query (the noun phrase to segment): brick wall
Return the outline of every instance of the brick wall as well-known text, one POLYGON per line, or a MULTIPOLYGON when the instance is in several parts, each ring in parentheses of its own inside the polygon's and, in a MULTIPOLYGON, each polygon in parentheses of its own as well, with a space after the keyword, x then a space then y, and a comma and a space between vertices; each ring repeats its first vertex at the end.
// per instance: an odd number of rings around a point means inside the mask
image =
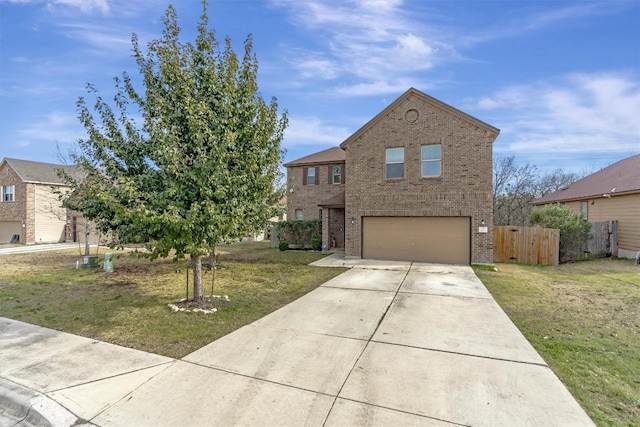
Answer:
MULTIPOLYGON (((0 186, 15 185, 15 201, 11 202, 0 202, 0 221, 19 221, 24 223, 27 206, 27 186, 6 162, 0 171, 0 186)), ((27 237, 25 233, 25 227, 22 227, 20 242, 25 243, 27 237)))
POLYGON ((418 95, 412 94, 396 102, 392 108, 345 143, 348 182, 346 193, 346 219, 356 218, 354 226, 347 220, 345 251, 347 256, 359 257, 361 253, 361 225, 363 216, 465 216, 471 218, 471 263, 491 263, 493 259, 492 250, 492 228, 493 220, 492 197, 492 143, 497 136, 496 132, 471 120, 466 119, 435 102, 418 95), (442 175, 436 178, 421 178, 420 146, 425 144, 442 144, 442 175), (385 148, 404 147, 405 152, 404 179, 385 179, 385 148), (477 233, 482 219, 489 228, 487 233, 477 233))
POLYGON ((333 165, 342 165, 344 168, 344 163, 328 163, 324 164, 304 165, 287 167, 287 177, 289 185, 293 192, 290 192, 287 197, 287 220, 296 220, 295 209, 303 209, 304 220, 319 219, 320 208, 318 204, 345 191, 344 179, 342 184, 329 184, 329 167, 333 165), (303 178, 304 168, 309 167, 316 167, 316 185, 303 185, 303 178))

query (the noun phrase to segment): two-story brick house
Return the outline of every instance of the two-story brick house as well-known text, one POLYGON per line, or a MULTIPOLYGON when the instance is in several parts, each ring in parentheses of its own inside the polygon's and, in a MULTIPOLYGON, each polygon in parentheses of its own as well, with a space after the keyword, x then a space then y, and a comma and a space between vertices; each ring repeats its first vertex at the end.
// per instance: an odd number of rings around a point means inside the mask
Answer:
POLYGON ((331 195, 320 187, 310 186, 297 168, 312 165, 320 174, 318 182, 328 181, 329 162, 323 163, 321 153, 334 152, 333 163, 339 163, 338 147, 287 164, 289 178, 294 180, 293 192, 289 196, 289 216, 295 218, 296 209, 313 210, 317 219, 321 208, 323 215, 323 244, 332 244, 330 224, 324 214, 344 208, 344 244, 346 257, 466 264, 492 262, 492 144, 499 134, 498 129, 417 90, 411 88, 341 144, 340 149, 344 150, 343 176, 340 186, 344 186, 344 200, 337 186, 331 195), (307 191, 297 191, 298 180, 307 191))

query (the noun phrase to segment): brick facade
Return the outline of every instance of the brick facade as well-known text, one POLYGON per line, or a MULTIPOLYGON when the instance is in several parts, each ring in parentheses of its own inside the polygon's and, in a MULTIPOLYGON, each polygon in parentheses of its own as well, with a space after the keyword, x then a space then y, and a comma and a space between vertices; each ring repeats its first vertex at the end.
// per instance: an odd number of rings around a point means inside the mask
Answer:
MULTIPOLYGON (((14 202, 8 202, 0 201, 0 221, 5 221, 10 222, 19 221, 25 225, 21 227, 20 242, 24 243, 27 241, 25 216, 28 200, 28 193, 27 189, 28 185, 22 181, 22 180, 14 170, 5 163, 0 170, 0 187, 3 186, 15 185, 14 202)), ((32 188, 30 193, 33 193, 32 188)))
POLYGON ((492 144, 498 134, 498 130, 413 89, 402 96, 389 107, 341 145, 345 150, 349 173, 346 194, 346 238, 345 251, 347 256, 359 257, 361 253, 362 216, 422 216, 469 217, 471 221, 471 263, 491 263, 493 259, 492 250, 492 229, 493 217, 492 194, 492 144), (434 178, 421 178, 421 145, 442 144, 442 165, 441 176, 434 178), (404 179, 385 179, 385 148, 404 147, 404 179), (488 233, 478 233, 483 220, 488 229, 488 233), (352 226, 351 217, 356 221, 352 226))
POLYGON ((318 206, 321 202, 337 195, 345 190, 345 186, 344 181, 340 184, 329 183, 330 175, 330 170, 333 165, 338 165, 344 168, 344 162, 337 162, 333 163, 297 165, 287 167, 288 184, 290 189, 290 192, 287 198, 287 218, 290 220, 296 220, 295 209, 302 209, 303 213, 303 219, 307 220, 316 219, 320 219, 320 214, 321 208, 318 206), (315 185, 304 184, 304 170, 310 167, 316 167, 315 185))

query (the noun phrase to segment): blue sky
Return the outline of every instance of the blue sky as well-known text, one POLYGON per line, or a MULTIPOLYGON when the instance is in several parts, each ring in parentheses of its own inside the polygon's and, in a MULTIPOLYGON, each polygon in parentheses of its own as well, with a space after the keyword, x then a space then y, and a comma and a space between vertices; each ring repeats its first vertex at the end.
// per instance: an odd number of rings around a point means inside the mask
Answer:
MULTIPOLYGON (((220 40, 229 35, 238 53, 247 34, 252 32, 259 65, 259 86, 264 99, 276 96, 281 107, 288 110, 290 122, 283 143, 287 161, 339 144, 412 86, 502 130, 493 147, 496 156, 515 155, 519 163, 531 163, 544 171, 559 167, 572 172, 594 171, 640 151, 640 0, 525 1, 324 0, 209 0, 210 24, 220 40)), ((85 132, 77 120, 76 99, 85 94, 85 83, 93 83, 107 98, 113 94, 113 76, 138 72, 131 56, 131 33, 136 33, 143 45, 162 34, 162 17, 169 2, 153 0, 0 0, 0 156, 58 163, 57 145, 66 153, 85 132)), ((199 0, 174 1, 184 41, 193 39, 201 8, 199 0)))

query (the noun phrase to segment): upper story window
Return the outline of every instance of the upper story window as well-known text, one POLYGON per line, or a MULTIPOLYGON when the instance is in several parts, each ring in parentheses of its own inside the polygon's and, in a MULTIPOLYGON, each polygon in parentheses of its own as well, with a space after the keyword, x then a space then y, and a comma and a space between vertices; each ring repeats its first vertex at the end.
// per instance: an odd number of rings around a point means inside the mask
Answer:
POLYGON ((4 202, 11 202, 15 201, 15 186, 13 185, 9 185, 7 186, 3 186, 2 189, 2 196, 1 200, 4 202))
POLYGON ((331 167, 331 175, 332 179, 331 183, 334 184, 341 184, 342 182, 342 166, 338 165, 336 165, 331 167))
POLYGON ((441 144, 434 144, 430 145, 425 145, 421 146, 421 171, 422 177, 437 177, 441 176, 442 162, 442 148, 441 144))
POLYGON ((386 178, 390 179, 399 178, 404 178, 404 147, 397 147, 395 148, 387 148, 385 154, 386 174, 386 178))
POLYGON ((307 167, 309 168, 304 168, 303 177, 303 185, 316 185, 317 183, 316 176, 317 172, 317 168, 315 167, 307 167))

